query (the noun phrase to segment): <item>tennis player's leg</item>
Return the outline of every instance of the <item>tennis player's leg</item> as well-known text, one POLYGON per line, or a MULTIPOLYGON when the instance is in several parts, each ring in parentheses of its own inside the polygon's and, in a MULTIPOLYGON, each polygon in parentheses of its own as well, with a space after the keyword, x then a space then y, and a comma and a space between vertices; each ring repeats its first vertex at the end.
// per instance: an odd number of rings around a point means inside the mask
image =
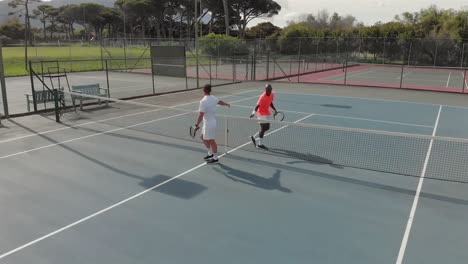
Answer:
POLYGON ((266 147, 263 143, 263 139, 266 131, 267 132, 270 128, 270 124, 268 123, 261 123, 260 125, 261 129, 259 133, 258 146, 259 148, 263 148, 266 149, 266 147))
POLYGON ((216 134, 216 123, 212 123, 208 122, 204 124, 203 131, 203 137, 204 141, 206 141, 205 145, 209 151, 208 154, 212 154, 207 156, 206 161, 207 159, 207 163, 214 163, 218 162, 218 155, 217 144, 215 140, 216 134))
POLYGON ((213 153, 211 147, 210 141, 209 140, 205 140, 204 137, 204 132, 202 132, 201 139, 207 150, 207 154, 204 158, 204 160, 208 160, 212 158, 213 158, 213 153))
POLYGON ((266 148, 263 144, 263 139, 265 132, 266 132, 270 129, 270 125, 268 121, 270 118, 270 116, 258 116, 258 118, 260 126, 260 131, 258 131, 255 135, 251 136, 251 139, 255 147, 256 146, 257 147, 266 149, 266 148), (257 142, 258 140, 258 144, 257 142))

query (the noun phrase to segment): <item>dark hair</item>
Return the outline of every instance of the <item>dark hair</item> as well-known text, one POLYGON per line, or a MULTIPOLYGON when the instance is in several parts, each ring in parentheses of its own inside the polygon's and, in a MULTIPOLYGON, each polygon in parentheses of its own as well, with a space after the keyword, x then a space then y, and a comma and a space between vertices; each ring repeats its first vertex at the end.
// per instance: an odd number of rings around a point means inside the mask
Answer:
POLYGON ((209 84, 205 84, 203 89, 205 93, 211 93, 212 89, 212 86, 209 84))

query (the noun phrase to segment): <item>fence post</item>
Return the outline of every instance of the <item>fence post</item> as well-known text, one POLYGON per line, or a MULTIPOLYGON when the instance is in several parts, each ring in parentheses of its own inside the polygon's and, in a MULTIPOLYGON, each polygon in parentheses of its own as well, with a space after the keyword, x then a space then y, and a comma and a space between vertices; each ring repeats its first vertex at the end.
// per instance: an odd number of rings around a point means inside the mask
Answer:
POLYGON ((301 66, 301 45, 302 40, 300 37, 299 41, 298 56, 298 73, 297 80, 298 84, 300 82, 301 66))
POLYGON ((269 80, 269 72, 270 56, 270 51, 268 51, 267 54, 267 59, 266 74, 266 79, 269 80))
POLYGON ((461 64, 460 64, 461 66, 459 67, 463 68, 463 64, 465 56, 464 57, 465 53, 465 43, 463 43, 462 49, 461 64))
POLYGON ((386 46, 386 39, 384 36, 383 40, 384 38, 383 47, 383 57, 382 64, 385 64, 385 60, 386 46))
POLYGON ((410 45, 408 57, 408 67, 410 67, 410 62, 412 50, 413 41, 411 39, 410 45))
POLYGON ((344 85, 347 85, 347 78, 348 62, 348 53, 347 53, 345 61, 345 72, 344 81, 344 85))
POLYGON ((433 65, 435 68, 437 59, 438 51, 439 41, 437 40, 436 39, 436 44, 435 53, 433 65))
POLYGON ((462 90, 462 94, 464 93, 466 92, 464 92, 467 87, 466 88, 467 83, 466 81, 467 67, 465 67, 463 75, 463 79, 462 90))
POLYGON ((0 85, 2 97, 4 112, 4 116, 8 118, 9 114, 6 85, 4 71, 3 60, 2 45, 0 40, 0 85))
POLYGON ((30 73, 31 87, 33 102, 34 113, 35 112, 37 112, 37 106, 35 92, 34 81, 33 72, 32 63, 33 62, 29 61, 29 69, 30 73))
POLYGON ((151 70, 152 84, 152 89, 154 95, 155 93, 155 85, 154 70, 154 63, 152 55, 150 59, 151 66, 151 70))
POLYGON ((105 66, 106 78, 107 84, 108 94, 107 92, 109 98, 110 96, 110 86, 108 66, 108 61, 106 58, 105 62, 105 66))
POLYGON ((101 35, 100 43, 100 47, 101 63, 101 70, 103 70, 104 66, 103 51, 103 40, 101 35))
POLYGON ((212 83, 212 67, 211 63, 212 65, 212 59, 210 54, 209 57, 209 76, 210 86, 212 83))
POLYGON ((318 69, 318 65, 319 57, 318 59, 319 49, 319 40, 317 37, 317 41, 316 56, 316 60, 315 58, 316 64, 315 71, 319 70, 318 69))
POLYGON ((404 64, 402 64, 400 78, 400 87, 398 88, 402 88, 403 78, 404 73, 403 75, 404 72, 404 64))

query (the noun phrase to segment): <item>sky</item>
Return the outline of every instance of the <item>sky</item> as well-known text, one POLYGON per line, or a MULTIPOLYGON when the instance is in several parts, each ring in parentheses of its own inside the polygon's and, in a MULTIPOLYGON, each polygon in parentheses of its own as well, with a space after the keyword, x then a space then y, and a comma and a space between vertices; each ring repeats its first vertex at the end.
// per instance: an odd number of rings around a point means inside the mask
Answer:
POLYGON ((272 18, 265 18, 253 20, 249 27, 259 23, 269 21, 278 26, 282 27, 286 26, 288 21, 296 19, 301 15, 306 14, 316 14, 318 10, 327 10, 330 14, 336 12, 343 16, 349 14, 355 16, 359 22, 363 22, 366 25, 372 25, 379 21, 384 22, 392 21, 396 15, 405 12, 415 12, 428 7, 432 4, 436 5, 440 8, 447 9, 451 8, 456 9, 468 9, 468 0, 274 0, 282 6, 280 13, 272 18))
POLYGON ((434 4, 443 9, 447 9, 451 8, 456 9, 468 9, 468 0, 377 0, 274 0, 282 6, 281 12, 276 16, 270 19, 258 19, 253 23, 259 23, 269 21, 278 26, 282 27, 286 25, 288 21, 293 20, 302 14, 316 14, 318 10, 326 9, 331 15, 334 11, 341 15, 353 15, 358 21, 368 25, 372 25, 379 21, 384 22, 392 21, 395 15, 405 12, 415 12, 434 4))

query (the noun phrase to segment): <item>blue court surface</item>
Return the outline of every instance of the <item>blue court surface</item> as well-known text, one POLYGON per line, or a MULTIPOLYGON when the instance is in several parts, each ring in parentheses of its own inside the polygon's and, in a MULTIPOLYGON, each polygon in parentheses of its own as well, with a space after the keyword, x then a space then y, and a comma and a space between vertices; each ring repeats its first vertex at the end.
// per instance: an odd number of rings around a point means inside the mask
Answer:
MULTIPOLYGON (((168 111, 121 114, 116 107, 105 108, 104 119, 124 122, 118 126, 113 123, 69 119, 48 132, 31 130, 29 135, 18 138, 0 140, 0 204, 2 211, 0 230, 0 263, 106 263, 282 263, 468 263, 468 140, 468 108, 373 99, 276 92, 275 106, 286 114, 284 125, 274 124, 264 140, 270 151, 256 150, 248 137, 258 129, 258 122, 234 118, 248 116, 256 102, 261 89, 223 96, 223 100, 233 103, 231 109, 219 108, 218 113, 233 117, 224 123, 220 118, 220 164, 206 165, 201 158, 207 153, 200 141, 178 138, 177 134, 188 134, 187 128, 195 122, 195 117, 168 111), (239 134, 223 141, 222 134, 226 131, 239 134)), ((197 102, 176 106, 183 109, 197 110, 197 102)))

